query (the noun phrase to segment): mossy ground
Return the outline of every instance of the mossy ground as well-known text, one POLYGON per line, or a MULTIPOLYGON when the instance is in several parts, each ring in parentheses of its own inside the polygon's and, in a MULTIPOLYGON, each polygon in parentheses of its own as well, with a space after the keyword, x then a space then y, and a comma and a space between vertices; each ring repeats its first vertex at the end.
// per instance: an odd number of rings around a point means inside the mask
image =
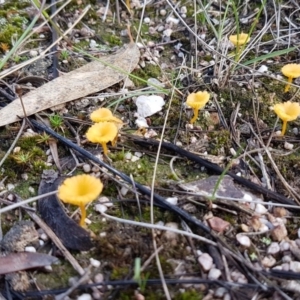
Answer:
MULTIPOLYGON (((191 138, 204 139, 204 132, 209 141, 201 151, 217 156, 223 155, 231 159, 230 148, 238 148, 232 139, 230 128, 221 123, 215 124, 204 118, 204 112, 200 111, 200 116, 194 125, 196 131, 186 130, 185 126, 189 121, 190 117, 184 109, 183 104, 188 93, 208 88, 204 80, 189 75, 188 86, 184 84, 184 80, 175 81, 179 71, 172 69, 175 63, 169 59, 174 50, 171 46, 166 46, 162 54, 161 62, 171 66, 163 70, 157 65, 146 63, 146 67, 136 69, 132 74, 143 79, 131 78, 136 88, 145 87, 147 79, 156 78, 160 80, 166 78, 184 94, 175 94, 172 100, 168 94, 165 101, 172 101, 164 138, 173 141, 176 137, 185 147, 190 144, 191 138), (182 112, 181 119, 178 112, 182 112)), ((88 211, 88 217, 92 223, 87 227, 95 234, 96 248, 87 253, 73 253, 82 267, 88 267, 90 257, 100 260, 102 264, 98 272, 102 272, 108 280, 125 280, 133 277, 135 258, 140 257, 143 263, 153 254, 152 234, 149 229, 126 225, 104 219, 100 214, 96 213, 92 204, 88 211)), ((236 81, 229 80, 219 88, 211 83, 209 87, 217 99, 228 126, 232 112, 239 101, 241 117, 236 128, 248 121, 256 130, 257 119, 261 120, 260 133, 272 130, 277 118, 269 108, 276 103, 288 100, 295 91, 292 87, 291 93, 284 93, 284 84, 262 77, 257 80, 262 84, 257 88, 244 84, 241 88, 236 81)), ((36 193, 43 170, 49 168, 45 162, 47 158, 45 153, 48 148, 46 141, 41 143, 41 136, 20 139, 16 146, 21 148, 21 152, 10 155, 0 170, 1 178, 16 185, 15 192, 25 199, 33 195, 29 188, 33 187, 36 193), (21 179, 24 173, 28 174, 28 180, 21 179)), ((113 167, 128 175, 132 175, 135 181, 148 186, 152 183, 156 149, 142 149, 125 138, 122 137, 122 144, 115 148, 110 148, 109 158, 113 167), (125 152, 145 152, 140 160, 133 162, 125 160, 125 152)), ((150 218, 149 198, 141 199, 141 207, 140 211, 135 200, 135 194, 130 192, 121 200, 119 196, 119 187, 114 181, 107 179, 103 193, 116 203, 108 212, 114 216, 131 220, 149 222, 150 218)), ((126 29, 126 23, 122 21, 121 25, 112 24, 112 17, 108 16, 107 23, 100 22, 93 5, 98 1, 89 1, 93 6, 84 19, 97 34, 96 38, 100 49, 110 50, 114 47, 129 41, 128 37, 123 37, 114 33, 126 29)), ((164 239, 161 232, 157 236, 158 247, 163 244, 164 248, 159 254, 165 276, 173 278, 174 270, 169 259, 185 260, 186 270, 190 273, 198 272, 198 265, 187 249, 187 241, 179 236, 174 245, 164 239)), ((0 9, 0 21, 10 22, 0 29, 0 43, 11 45, 12 34, 22 34, 22 22, 30 20, 27 14, 19 13, 26 5, 21 1, 10 1, 0 9)), ((64 288, 68 286, 68 279, 77 273, 61 258, 61 263, 53 266, 53 273, 48 274, 40 272, 33 274, 40 289, 64 288)), ((174 196, 172 192, 159 190, 171 186, 178 181, 170 167, 170 161, 173 154, 162 151, 156 173, 155 188, 163 197, 174 196)), ((299 150, 287 155, 273 155, 274 161, 286 179, 297 187, 297 178, 299 174, 300 157, 299 150)), ((174 160, 173 166, 177 176, 187 182, 207 176, 199 167, 185 159, 174 160)), ((203 299, 203 292, 192 287, 180 292, 178 286, 170 287, 173 299, 192 300, 203 299)), ((17 131, 9 127, 0 129, 0 137, 1 143, 0 160, 12 143, 17 131)), ((155 222, 180 222, 176 215, 154 206, 155 222)), ((143 294, 147 299, 165 299, 161 285, 144 287, 143 294)), ((113 295, 117 299, 132 299, 137 286, 122 288, 116 288, 113 295)), ((151 126, 160 134, 166 115, 165 110, 151 119, 151 126)), ((81 63, 71 50, 63 70, 67 72, 78 67, 81 63)), ((160 278, 154 259, 142 274, 146 278, 160 278)), ((149 26, 143 23, 140 37, 157 42, 162 42, 157 34, 149 37, 149 26)), ((4 234, 18 217, 9 212, 3 215, 5 221, 2 229, 4 234)), ((185 47, 189 47, 189 40, 185 32, 179 31, 174 33, 174 37, 180 40, 185 47)), ((126 109, 125 117, 129 120, 133 119, 132 112, 135 108, 133 102, 122 102, 126 109)), ((69 12, 84 8, 88 1, 74 1, 69 8, 69 12)), ((55 129, 64 136, 74 139, 72 134, 64 124, 55 129)), ((284 141, 280 138, 275 138, 270 146, 282 151, 284 141)), ((70 107, 69 112, 77 117, 85 119, 88 114, 76 111, 75 107, 70 107)), ((234 226, 237 219, 228 213, 223 213, 222 217, 234 226)), ((272 65, 270 71, 279 73, 282 63, 287 57, 272 65)), ((82 38, 76 47, 88 51, 89 42, 82 38)), ((195 216, 201 219, 209 208, 197 209, 195 216)), ((59 157, 69 156, 68 151, 59 144, 59 157)), ((200 24, 204 24, 206 18, 201 13, 196 16, 200 24)), ((204 53, 203 60, 207 62, 212 60, 213 54, 204 53)), ((240 143, 243 147, 250 135, 241 135, 240 143)), ((192 17, 193 11, 192 5, 188 5, 187 18, 192 17)), ((132 28, 138 28, 138 16, 132 20, 132 28)), ((147 16, 155 19, 155 12, 146 10, 147 16)), ((266 34, 262 41, 270 41, 272 35, 266 34)), ((289 226, 290 233, 296 235, 295 226, 289 226)), ((78 129, 79 134, 83 137, 86 127, 78 129)), ((106 300, 112 295, 112 291, 105 291, 106 300)), ((202 244, 196 242, 194 247, 204 249, 202 244)), ((250 52, 247 59, 255 57, 256 53, 250 52)), ((292 127, 299 127, 299 121, 294 121, 292 127)), ((132 124, 128 124, 128 129, 134 132, 132 124)), ((122 85, 116 85, 110 89, 118 89, 122 85)), ((111 97, 109 101, 118 100, 118 97, 111 97)), ((67 57, 60 55, 60 62, 67 57)), ((257 171, 257 175, 261 176, 260 171, 251 165, 257 171)), ((185 202, 184 197, 179 197, 179 201, 185 202)), ((83 173, 80 168, 74 173, 83 173)), ((294 101, 300 101, 297 95, 294 101)), ((24 55, 20 60, 28 58, 24 55)), ((77 29, 83 28, 78 24, 77 29)), ((175 62, 180 65, 181 60, 175 62)), ((281 183, 275 178, 276 183, 281 183)))

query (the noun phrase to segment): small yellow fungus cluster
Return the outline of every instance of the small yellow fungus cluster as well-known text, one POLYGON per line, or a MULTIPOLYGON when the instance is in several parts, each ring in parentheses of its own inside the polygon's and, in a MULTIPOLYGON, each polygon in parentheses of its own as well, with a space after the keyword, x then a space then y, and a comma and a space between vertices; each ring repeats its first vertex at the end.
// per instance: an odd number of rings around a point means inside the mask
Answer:
POLYGON ((300 114, 300 107, 299 103, 288 101, 287 102, 274 105, 273 108, 274 111, 277 115, 283 122, 283 124, 281 133, 282 137, 285 133, 287 126, 287 122, 295 120, 300 114))
POLYGON ((193 109, 194 115, 190 122, 192 124, 195 122, 198 117, 198 113, 200 109, 204 107, 209 100, 210 96, 210 95, 207 91, 203 91, 203 92, 200 91, 196 93, 192 93, 187 97, 186 104, 187 105, 193 109))
POLYGON ((250 35, 242 32, 237 35, 231 35, 230 34, 229 39, 236 48, 236 52, 235 61, 237 61, 239 60, 242 49, 242 45, 243 46, 250 41, 250 35))
POLYGON ((293 79, 294 78, 300 77, 300 64, 288 64, 284 66, 283 66, 281 70, 282 73, 287 77, 288 77, 288 82, 285 88, 285 91, 283 92, 288 92, 293 79))
POLYGON ((71 177, 66 179, 58 189, 58 198, 65 203, 76 205, 80 207, 81 211, 81 216, 80 225, 84 227, 86 215, 86 210, 85 206, 89 203, 95 200, 100 194, 102 192, 103 186, 102 182, 98 179, 90 175, 84 174, 83 175, 79 175, 71 177))
POLYGON ((92 113, 90 116, 91 120, 96 123, 91 126, 88 130, 86 134, 87 139, 92 142, 101 144, 104 154, 107 155, 108 151, 107 146, 107 142, 111 142, 113 146, 115 146, 118 134, 118 129, 122 126, 123 122, 112 114, 110 110, 106 108, 100 108, 92 113))

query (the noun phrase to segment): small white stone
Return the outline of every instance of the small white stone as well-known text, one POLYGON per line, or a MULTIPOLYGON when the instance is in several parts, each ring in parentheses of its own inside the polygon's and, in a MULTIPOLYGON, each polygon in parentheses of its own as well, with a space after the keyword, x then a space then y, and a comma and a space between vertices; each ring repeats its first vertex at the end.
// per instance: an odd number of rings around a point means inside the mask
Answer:
POLYGON ((211 256, 207 253, 205 253, 201 254, 198 258, 198 261, 200 265, 204 271, 205 272, 209 271, 212 267, 213 263, 213 260, 211 256))
POLYGON ((249 248, 251 245, 251 241, 249 237, 245 235, 241 234, 237 234, 236 237, 237 241, 243 246, 247 248, 249 248))
POLYGON ((214 294, 214 296, 218 298, 222 298, 225 294, 227 291, 227 289, 223 287, 218 287, 220 288, 217 288, 214 294))
POLYGON ((38 51, 34 50, 30 50, 29 55, 31 56, 29 57, 34 57, 38 56, 38 51))
POLYGON ((103 238, 107 236, 107 233, 106 232, 102 232, 98 235, 103 238))
POLYGON ((172 23, 176 25, 178 24, 180 20, 171 16, 169 16, 166 20, 167 23, 172 23))
POLYGON ((170 37, 173 31, 173 30, 169 28, 169 29, 164 30, 163 32, 163 36, 168 37, 170 37))
POLYGON ((122 195, 122 196, 126 196, 126 194, 127 194, 129 190, 126 186, 122 186, 121 191, 120 191, 122 195))
POLYGON ((27 246, 24 248, 25 252, 29 252, 34 253, 36 252, 36 249, 32 246, 27 246))
POLYGON ((104 196, 101 197, 97 200, 102 204, 108 207, 112 207, 113 205, 113 204, 109 199, 108 197, 104 196))
POLYGON ((95 275, 94 278, 94 282, 96 283, 100 283, 104 281, 104 275, 101 273, 99 273, 95 275))
POLYGON ((40 246, 44 246, 45 242, 43 240, 39 239, 39 244, 40 246))
POLYGON ((48 235, 44 233, 43 233, 39 236, 41 240, 42 239, 44 241, 48 241, 49 239, 48 235))
POLYGON ((279 243, 275 242, 272 242, 268 248, 267 249, 267 254, 271 255, 275 255, 279 253, 280 252, 280 248, 279 243))
POLYGON ((282 262, 285 263, 290 263, 292 261, 292 257, 290 255, 286 255, 282 257, 282 262))
POLYGON ((90 173, 91 172, 91 168, 90 164, 84 164, 83 167, 82 166, 84 172, 86 173, 90 173))
POLYGON ((186 6, 182 6, 180 10, 181 15, 182 14, 186 14, 187 13, 187 9, 186 6))
POLYGON ((145 17, 144 19, 144 23, 147 24, 149 24, 151 20, 150 19, 149 17, 145 17))
POLYGON ((28 180, 28 174, 27 173, 23 173, 22 175, 21 173, 21 178, 26 181, 28 180))
POLYGON ((10 183, 9 184, 8 183, 6 187, 8 191, 10 191, 14 189, 15 187, 16 186, 10 183))
POLYGON ((294 144, 293 144, 286 142, 284 144, 284 148, 288 150, 292 150, 294 148, 294 144))
POLYGON ((273 267, 276 263, 276 259, 272 256, 271 255, 264 257, 262 260, 262 265, 267 268, 273 267))
POLYGON ((161 16, 165 16, 167 12, 165 9, 161 9, 159 13, 160 13, 161 16))
POLYGON ((173 205, 177 205, 178 201, 178 198, 176 197, 170 197, 166 198, 166 201, 173 205))
POLYGON ((131 159, 131 162, 135 162, 139 160, 140 158, 134 155, 133 155, 131 159))
POLYGON ((101 263, 100 261, 92 258, 90 258, 90 262, 92 266, 96 268, 100 267, 101 263))
POLYGON ((289 267, 291 271, 299 273, 300 271, 300 262, 296 261, 291 261, 289 267))
POLYGON ((160 25, 157 29, 158 32, 161 32, 166 28, 162 25, 160 25))
POLYGON ((48 272, 49 273, 53 271, 52 266, 50 265, 46 266, 44 266, 44 271, 48 272))
POLYGON ((91 39, 90 41, 90 45, 89 45, 91 49, 95 49, 97 46, 97 42, 95 40, 91 39))
POLYGON ((99 212, 100 213, 106 213, 104 212, 108 209, 107 206, 106 206, 102 204, 96 204, 94 207, 95 211, 99 212))
MULTIPOLYGON (((280 244, 280 251, 282 252, 290 250, 290 245, 289 243, 285 241, 281 241, 280 244)), ((298 233, 299 235, 299 230, 298 233)))
POLYGON ((143 156, 143 153, 139 152, 134 152, 134 155, 140 158, 143 156))
POLYGON ((221 275, 222 274, 220 270, 216 268, 212 268, 209 272, 208 275, 208 279, 213 280, 217 280, 221 275))
POLYGON ((255 212, 259 214, 265 214, 269 211, 268 210, 266 207, 259 203, 257 203, 255 208, 255 212))
POLYGON ((21 147, 18 146, 14 148, 13 151, 14 154, 19 153, 21 151, 21 147))
POLYGON ((133 155, 129 152, 126 152, 124 156, 125 159, 127 160, 131 160, 132 156, 133 155))
POLYGON ((33 195, 35 194, 35 189, 34 188, 30 186, 28 189, 29 193, 33 195))
MULTIPOLYGON (((170 241, 173 241, 177 239, 178 238, 178 234, 171 231, 165 231, 164 234, 164 238, 170 241)), ((165 227, 169 227, 174 229, 178 229, 178 224, 174 222, 170 222, 165 224, 165 227)))
POLYGON ((77 297, 77 300, 92 300, 92 296, 90 294, 84 293, 86 294, 83 294, 77 297))

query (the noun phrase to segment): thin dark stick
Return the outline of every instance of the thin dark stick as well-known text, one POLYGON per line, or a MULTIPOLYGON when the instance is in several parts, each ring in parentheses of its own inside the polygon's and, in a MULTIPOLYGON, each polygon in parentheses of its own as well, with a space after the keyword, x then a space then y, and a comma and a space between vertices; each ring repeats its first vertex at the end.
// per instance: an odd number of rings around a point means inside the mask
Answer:
MULTIPOLYGON (((290 199, 286 197, 268 189, 252 182, 229 171, 225 173, 230 176, 238 183, 253 190, 262 194, 269 200, 271 199, 283 204, 292 205, 296 207, 297 203, 290 199)), ((217 174, 223 174, 224 169, 220 167, 216 164, 210 162, 198 156, 171 143, 163 142, 161 144, 162 148, 173 151, 197 163, 211 171, 217 174)), ((153 140, 147 140, 141 139, 134 137, 133 141, 139 144, 159 146, 159 141, 153 140)))
MULTIPOLYGON (((32 124, 36 129, 40 131, 44 131, 57 139, 69 147, 73 149, 87 158, 96 163, 107 169, 115 175, 118 176, 128 183, 132 185, 132 181, 130 177, 112 167, 99 159, 84 149, 78 146, 69 140, 58 134, 48 127, 41 124, 34 120, 31 120, 32 124)), ((178 207, 173 205, 168 202, 161 196, 153 192, 154 201, 161 205, 165 208, 177 214, 185 220, 192 223, 200 228, 207 233, 211 233, 211 229, 205 225, 200 221, 190 216, 190 214, 184 211, 178 207)), ((135 181, 135 186, 141 193, 151 197, 151 190, 144 186, 136 182, 135 181)))

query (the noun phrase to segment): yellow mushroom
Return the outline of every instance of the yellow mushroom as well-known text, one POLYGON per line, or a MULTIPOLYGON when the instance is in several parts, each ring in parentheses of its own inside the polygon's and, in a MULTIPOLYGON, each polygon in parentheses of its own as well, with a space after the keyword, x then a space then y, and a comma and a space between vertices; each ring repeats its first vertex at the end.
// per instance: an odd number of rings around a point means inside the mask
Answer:
POLYGON ((274 111, 277 115, 283 122, 283 124, 281 133, 282 137, 285 133, 287 126, 287 122, 295 120, 300 114, 300 107, 299 103, 288 101, 286 102, 274 105, 273 108, 274 111))
POLYGON ((209 100, 210 95, 207 91, 203 91, 203 92, 200 91, 196 93, 192 93, 187 97, 186 104, 193 109, 194 115, 190 122, 192 124, 195 122, 198 117, 198 113, 199 109, 203 108, 209 100))
POLYGON ((300 77, 300 64, 288 64, 284 66, 283 66, 281 70, 282 73, 287 77, 288 77, 288 82, 285 88, 284 92, 288 92, 293 79, 294 78, 300 77))
POLYGON ((229 36, 229 40, 237 47, 243 46, 245 44, 249 42, 250 38, 249 34, 243 33, 241 33, 237 35, 231 35, 229 36))
POLYGON ((68 178, 59 186, 58 191, 58 198, 65 203, 67 203, 79 206, 81 210, 81 216, 80 225, 84 227, 86 215, 86 210, 85 206, 89 203, 95 200, 100 194, 102 192, 103 186, 102 182, 98 179, 90 175, 84 174, 83 175, 79 175, 68 178))
POLYGON ((102 122, 114 122, 118 124, 123 124, 122 120, 114 116, 110 110, 106 108, 99 108, 91 113, 90 118, 93 122, 97 123, 102 122))
POLYGON ((105 155, 107 155, 108 151, 107 146, 106 144, 109 142, 113 142, 116 138, 118 134, 118 129, 115 123, 111 122, 100 122, 102 123, 97 123, 91 126, 88 130, 86 134, 87 139, 92 142, 101 144, 105 155))
POLYGON ((229 36, 229 40, 235 45, 236 49, 235 61, 237 61, 239 60, 242 49, 242 46, 249 42, 250 38, 249 34, 243 33, 241 33, 237 35, 231 35, 229 36))

